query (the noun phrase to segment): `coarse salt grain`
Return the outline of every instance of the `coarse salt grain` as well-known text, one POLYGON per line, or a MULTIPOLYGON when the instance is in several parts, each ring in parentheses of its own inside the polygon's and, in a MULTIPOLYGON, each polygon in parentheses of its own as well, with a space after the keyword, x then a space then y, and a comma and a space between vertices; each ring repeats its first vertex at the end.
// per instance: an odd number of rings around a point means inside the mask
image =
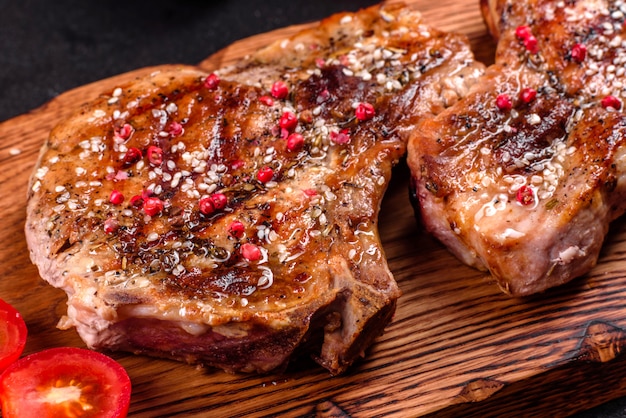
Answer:
POLYGON ((532 125, 536 125, 540 123, 541 123, 541 118, 539 115, 532 113, 534 114, 529 115, 528 120, 528 122, 532 125))

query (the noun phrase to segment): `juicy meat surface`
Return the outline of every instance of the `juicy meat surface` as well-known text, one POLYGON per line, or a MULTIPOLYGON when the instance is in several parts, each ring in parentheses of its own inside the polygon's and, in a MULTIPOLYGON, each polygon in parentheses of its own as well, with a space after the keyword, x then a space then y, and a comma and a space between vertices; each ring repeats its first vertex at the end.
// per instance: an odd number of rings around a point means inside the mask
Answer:
POLYGON ((236 65, 209 75, 193 67, 166 68, 101 95, 54 129, 42 151, 30 185, 26 233, 32 259, 47 282, 68 292, 68 310, 59 327, 74 327, 89 347, 143 353, 209 365, 233 372, 266 372, 286 364, 296 351, 307 352, 332 373, 342 373, 380 335, 393 314, 400 293, 385 260, 376 225, 380 204, 394 165, 405 153, 408 134, 422 115, 438 113, 464 95, 484 68, 474 61, 465 37, 442 33, 424 25, 419 13, 397 4, 337 15, 324 20, 319 26, 272 45, 236 65))
POLYGON ((408 146, 408 158, 424 224, 465 263, 490 272, 504 291, 513 295, 533 294, 566 282, 589 271, 596 263, 609 223, 624 212, 626 169, 624 134, 626 126, 622 100, 626 97, 624 69, 626 57, 623 2, 580 0, 571 2, 540 0, 482 2, 486 21, 499 40, 495 62, 466 97, 434 118, 420 122, 408 146))

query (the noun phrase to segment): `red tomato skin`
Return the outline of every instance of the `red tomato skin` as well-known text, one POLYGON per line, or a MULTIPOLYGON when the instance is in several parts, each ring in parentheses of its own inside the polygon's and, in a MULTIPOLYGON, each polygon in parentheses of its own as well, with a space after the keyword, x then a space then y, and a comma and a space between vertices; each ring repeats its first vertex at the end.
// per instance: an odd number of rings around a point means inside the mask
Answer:
POLYGON ((5 301, 0 299, 0 342, 3 342, 0 345, 0 373, 19 358, 24 349, 27 337, 27 328, 24 320, 20 313, 15 308, 5 301))
POLYGON ((62 412, 70 409, 76 414, 78 402, 67 402, 59 404, 45 403, 42 396, 52 387, 63 387, 57 383, 76 380, 91 388, 86 395, 97 408, 83 413, 77 413, 75 417, 122 418, 127 416, 130 402, 131 386, 130 378, 123 367, 113 359, 101 353, 87 349, 72 347, 57 347, 33 353, 22 358, 10 365, 0 376, 0 401, 3 418, 53 418, 68 415, 62 412), (90 397, 91 391, 95 396, 90 397))

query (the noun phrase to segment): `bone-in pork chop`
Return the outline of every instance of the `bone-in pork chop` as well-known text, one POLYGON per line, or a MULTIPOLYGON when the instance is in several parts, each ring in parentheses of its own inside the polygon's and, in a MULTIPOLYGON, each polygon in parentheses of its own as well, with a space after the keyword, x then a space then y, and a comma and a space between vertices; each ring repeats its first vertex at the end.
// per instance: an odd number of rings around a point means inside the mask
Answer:
POLYGON ((483 4, 492 32, 499 37, 496 59, 468 96, 434 118, 420 123, 408 146, 408 158, 424 224, 463 261, 475 267, 489 270, 503 290, 513 295, 529 295, 566 282, 589 271, 595 264, 610 222, 624 212, 626 169, 624 135, 626 127, 622 102, 626 94, 626 33, 623 26, 625 6, 619 1, 525 1, 501 0, 483 4))
POLYGON ((387 265, 376 226, 380 203, 390 179, 392 166, 404 155, 408 134, 421 115, 439 112, 460 98, 483 69, 474 62, 465 37, 443 33, 423 25, 420 14, 397 4, 332 16, 317 27, 267 47, 241 63, 209 75, 192 67, 167 68, 103 94, 54 129, 44 147, 31 181, 26 232, 32 259, 45 280, 68 293, 68 312, 59 325, 65 329, 74 326, 89 347, 150 354, 218 367, 228 371, 265 372, 286 364, 295 352, 307 352, 332 373, 341 373, 364 352, 391 319, 400 293, 387 265))

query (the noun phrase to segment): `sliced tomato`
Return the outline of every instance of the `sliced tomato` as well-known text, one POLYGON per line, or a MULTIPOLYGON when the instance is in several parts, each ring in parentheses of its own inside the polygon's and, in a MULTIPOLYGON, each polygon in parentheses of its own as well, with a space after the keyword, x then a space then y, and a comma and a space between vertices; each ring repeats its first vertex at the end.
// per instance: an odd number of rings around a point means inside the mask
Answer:
POLYGON ((27 330, 25 322, 21 315, 13 306, 0 299, 0 373, 18 359, 22 353, 27 339, 27 330))
POLYGON ((0 376, 0 398, 3 418, 87 417, 118 418, 127 416, 130 400, 131 382, 124 368, 113 359, 105 355, 91 350, 71 347, 63 347, 44 350, 21 358, 6 369, 0 376))

